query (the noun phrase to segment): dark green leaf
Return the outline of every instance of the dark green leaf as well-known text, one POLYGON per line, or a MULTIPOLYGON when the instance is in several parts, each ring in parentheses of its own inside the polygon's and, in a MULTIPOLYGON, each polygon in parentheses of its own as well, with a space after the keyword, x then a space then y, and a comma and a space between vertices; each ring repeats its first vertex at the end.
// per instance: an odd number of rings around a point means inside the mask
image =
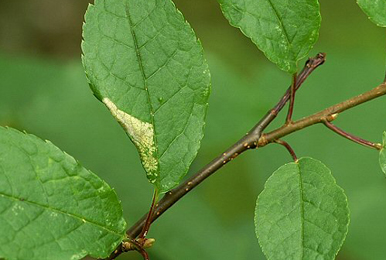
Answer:
POLYGON ((328 168, 319 161, 309 158, 302 158, 298 162, 286 164, 273 173, 266 183, 263 192, 258 196, 255 219, 256 233, 264 253, 268 259, 281 260, 294 259, 298 260, 321 259, 330 260, 334 259, 342 244, 348 231, 349 213, 346 196, 341 188, 337 185, 328 168))
POLYGON ((242 32, 254 42, 260 50, 264 52, 268 59, 277 64, 280 69, 292 73, 297 72, 297 61, 306 56, 316 41, 318 37, 321 20, 319 8, 319 4, 317 0, 250 0, 218 0, 225 16, 233 26, 240 28, 242 32))
POLYGON ((70 156, 60 150, 50 142, 45 142, 35 136, 22 133, 13 129, 0 127, 0 225, 1 229, 0 244, 0 256, 9 259, 53 259, 57 260, 80 259, 88 255, 98 258, 103 258, 108 256, 125 236, 126 223, 122 216, 122 209, 115 192, 107 184, 94 174, 84 168, 70 156))
POLYGON ((192 29, 185 21, 182 15, 170 0, 97 0, 94 5, 89 6, 83 33, 84 41, 82 46, 84 54, 83 62, 91 87, 96 95, 109 109, 125 130, 138 149, 148 178, 162 193, 176 186, 185 174, 196 155, 202 138, 208 98, 210 90, 210 77, 208 67, 203 55, 203 50, 192 29))
POLYGON ((360 6, 364 13, 368 16, 371 21, 377 25, 382 27, 386 27, 386 0, 357 0, 358 5, 360 6))

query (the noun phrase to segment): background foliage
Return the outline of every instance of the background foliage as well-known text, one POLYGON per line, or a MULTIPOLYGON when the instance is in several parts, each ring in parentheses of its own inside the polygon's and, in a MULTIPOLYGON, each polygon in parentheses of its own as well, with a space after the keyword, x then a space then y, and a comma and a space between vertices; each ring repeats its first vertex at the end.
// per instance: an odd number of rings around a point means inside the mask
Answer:
MULTIPOLYGON (((73 156, 115 188, 122 201, 126 220, 131 225, 146 212, 151 199, 152 191, 145 177, 135 148, 109 113, 90 93, 80 61, 81 25, 88 1, 70 0, 61 2, 45 0, 0 1, 0 126, 8 125, 49 140, 73 156)), ((292 160, 281 146, 271 145, 264 149, 247 153, 222 169, 161 217, 151 229, 150 236, 157 239, 156 246, 149 251, 152 259, 224 259, 263 259, 254 233, 253 214, 256 199, 269 175, 281 165, 292 160)), ((246 131, 274 104, 289 85, 290 78, 271 64, 255 46, 236 29, 231 27, 223 17, 216 1, 198 0, 194 1, 176 0, 176 4, 191 24, 203 44, 212 74, 213 85, 204 140, 198 156, 191 169, 191 174, 227 147, 246 131)), ((327 63, 310 77, 297 95, 295 118, 301 117, 374 87, 383 80, 385 64, 385 32, 371 23, 353 0, 329 1, 321 2, 323 20, 319 40, 310 55, 322 50, 327 53, 327 63)), ((332 171, 339 185, 347 192, 351 214, 351 222, 347 239, 337 259, 344 260, 382 260, 386 254, 384 243, 386 236, 386 182, 378 164, 378 152, 354 144, 325 129, 321 125, 309 128, 286 139, 296 149, 298 156, 311 156, 324 162, 332 171)), ((384 99, 380 98, 343 114, 335 121, 339 127, 370 140, 381 142, 382 132, 386 128, 384 99)), ((137 259, 137 254, 128 254, 119 259, 137 259)))

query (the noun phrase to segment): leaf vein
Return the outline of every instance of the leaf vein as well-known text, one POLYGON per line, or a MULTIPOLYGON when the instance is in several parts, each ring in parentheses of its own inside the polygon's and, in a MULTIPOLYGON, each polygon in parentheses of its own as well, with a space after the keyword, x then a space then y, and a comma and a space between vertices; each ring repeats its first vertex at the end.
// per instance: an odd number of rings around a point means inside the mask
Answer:
POLYGON ((277 18, 282 29, 286 40, 290 47, 291 45, 291 44, 288 33, 286 30, 286 28, 284 26, 283 21, 278 12, 276 8, 273 4, 271 0, 267 0, 267 1, 270 5, 274 12, 277 18))
POLYGON ((303 259, 304 253, 304 215, 304 200, 305 202, 303 191, 304 193, 303 186, 303 181, 302 179, 300 166, 298 162, 296 164, 298 168, 299 180, 300 198, 300 202, 301 220, 301 241, 302 245, 301 258, 299 259, 303 259))
MULTIPOLYGON (((154 133, 158 133, 156 132, 156 126, 154 122, 154 110, 153 106, 151 102, 150 95, 149 90, 148 92, 147 80, 144 69, 142 58, 138 44, 138 42, 136 34, 133 27, 134 24, 133 24, 129 9, 128 2, 125 7, 126 7, 126 13, 128 22, 130 27, 130 31, 132 35, 134 44, 134 48, 137 56, 139 66, 144 83, 144 88, 147 94, 148 101, 150 109, 151 119, 151 124, 153 125, 154 133)), ((156 134, 154 134, 153 138, 155 147, 155 156, 158 160, 159 162, 158 150, 158 144, 156 134)), ((157 172, 159 172, 159 165, 157 168, 157 172)))
MULTIPOLYGON (((62 210, 48 206, 48 205, 41 204, 37 202, 27 200, 23 200, 23 202, 24 202, 45 210, 51 210, 64 215, 80 220, 80 221, 92 224, 98 227, 118 236, 122 236, 118 231, 114 230, 102 225, 102 224, 87 219, 70 212, 66 212, 62 210)), ((1 196, 5 198, 11 199, 15 201, 20 201, 20 199, 11 195, 0 192, 0 196, 1 196)))

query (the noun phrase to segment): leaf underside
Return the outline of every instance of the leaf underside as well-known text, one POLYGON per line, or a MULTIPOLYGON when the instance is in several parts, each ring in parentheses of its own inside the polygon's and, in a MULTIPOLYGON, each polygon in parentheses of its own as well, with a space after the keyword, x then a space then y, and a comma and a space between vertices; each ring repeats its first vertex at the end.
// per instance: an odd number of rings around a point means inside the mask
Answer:
POLYGON ((386 132, 384 132, 383 135, 383 149, 381 149, 379 157, 379 162, 382 170, 386 175, 386 132))
POLYGON ((346 196, 341 188, 337 185, 328 168, 319 161, 309 158, 302 158, 298 162, 286 164, 273 173, 266 183, 264 189, 258 198, 256 208, 255 217, 256 233, 264 253, 268 259, 283 260, 334 259, 342 244, 347 234, 349 221, 349 213, 346 196))
POLYGON ((357 0, 357 2, 360 7, 372 22, 381 27, 386 27, 386 0, 357 0))
POLYGON ((297 70, 297 62, 306 56, 318 38, 321 19, 318 0, 221 0, 217 0, 220 4, 223 13, 233 27, 240 28, 242 32, 254 42, 261 51, 263 51, 267 58, 277 65, 281 69, 290 73, 295 73, 297 70))
POLYGON ((202 47, 188 23, 170 0, 96 0, 94 5, 90 5, 86 14, 86 22, 83 28, 83 63, 91 87, 94 93, 109 109, 125 130, 137 148, 148 178, 161 192, 165 192, 176 186, 185 174, 196 155, 202 138, 210 87, 210 76, 207 63, 204 58, 202 47))
POLYGON ((115 192, 107 184, 94 174, 84 168, 70 156, 60 150, 50 142, 45 142, 35 136, 25 134, 13 129, 0 127, 0 227, 1 231, 0 242, 0 258, 30 260, 54 259, 58 260, 81 259, 88 255, 98 258, 104 258, 108 256, 125 236, 126 223, 122 216, 122 209, 115 192))

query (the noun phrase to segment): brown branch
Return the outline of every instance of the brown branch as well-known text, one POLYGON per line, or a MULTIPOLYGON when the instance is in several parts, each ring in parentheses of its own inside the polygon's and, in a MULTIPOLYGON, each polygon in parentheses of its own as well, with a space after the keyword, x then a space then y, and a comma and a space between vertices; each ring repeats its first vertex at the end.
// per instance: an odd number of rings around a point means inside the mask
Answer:
MULTIPOLYGON (((205 166, 197 173, 181 184, 176 188, 166 193, 164 197, 158 203, 155 208, 155 213, 152 218, 152 221, 154 221, 160 216, 169 208, 181 198, 184 196, 208 177, 226 164, 236 158, 238 155, 251 148, 256 148, 258 138, 255 138, 251 135, 246 135, 236 143, 220 155, 205 166)), ((133 239, 137 237, 143 226, 147 215, 146 213, 142 218, 133 225, 127 232, 128 237, 133 239)))
POLYGON ((124 252, 133 251, 137 251, 143 255, 140 251, 141 250, 145 251, 146 253, 145 249, 148 248, 152 247, 155 241, 156 240, 152 238, 148 239, 145 238, 141 239, 124 239, 123 241, 116 249, 106 260, 112 260, 114 259, 124 252))

